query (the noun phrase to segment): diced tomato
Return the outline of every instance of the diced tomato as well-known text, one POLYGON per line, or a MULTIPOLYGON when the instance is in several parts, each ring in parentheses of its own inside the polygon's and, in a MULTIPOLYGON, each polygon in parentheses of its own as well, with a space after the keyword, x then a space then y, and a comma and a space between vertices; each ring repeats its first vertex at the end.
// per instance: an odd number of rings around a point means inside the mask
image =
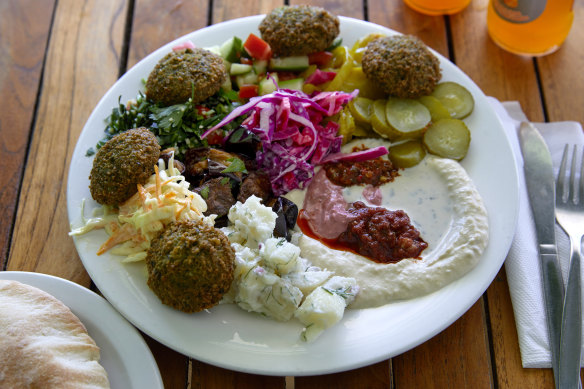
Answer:
POLYGON ((318 68, 323 68, 327 66, 333 58, 333 54, 331 52, 325 51, 320 51, 322 52, 318 52, 310 54, 309 55, 309 64, 316 64, 318 68))
POLYGON ((203 106, 197 106, 196 108, 199 115, 205 116, 211 109, 208 108, 203 106))
POLYGON ((243 45, 248 54, 252 57, 259 60, 269 60, 272 54, 271 48, 268 43, 259 37, 252 33, 250 34, 243 45))
POLYGON ((242 64, 253 65, 253 60, 251 58, 241 57, 240 59, 240 63, 242 64))
POLYGON ((223 135, 221 130, 216 130, 211 133, 205 137, 205 138, 210 145, 218 145, 222 144, 223 140, 223 135))
POLYGON ((238 97, 241 99, 248 99, 252 97, 254 97, 258 95, 258 85, 252 84, 246 84, 241 86, 239 92, 238 97))

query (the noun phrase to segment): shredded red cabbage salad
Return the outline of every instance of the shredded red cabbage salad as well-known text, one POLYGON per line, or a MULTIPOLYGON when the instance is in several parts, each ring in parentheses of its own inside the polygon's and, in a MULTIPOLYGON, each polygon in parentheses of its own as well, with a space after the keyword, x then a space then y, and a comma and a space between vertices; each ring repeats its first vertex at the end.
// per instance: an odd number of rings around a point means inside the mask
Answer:
MULTIPOLYGON (((202 134, 202 138, 240 116, 250 113, 241 125, 261 138, 262 148, 256 155, 257 166, 268 174, 275 195, 281 195, 297 188, 301 189, 308 185, 314 174, 314 167, 326 161, 348 159, 355 153, 347 154, 340 153, 342 136, 337 136, 338 124, 332 121, 323 124, 323 119, 339 112, 343 106, 358 94, 358 90, 348 93, 338 91, 330 92, 316 92, 311 96, 299 91, 280 89, 270 94, 251 98, 248 103, 235 109, 219 123, 202 134)), ((359 153, 353 160, 371 159, 387 153, 387 149, 382 146, 359 153)))

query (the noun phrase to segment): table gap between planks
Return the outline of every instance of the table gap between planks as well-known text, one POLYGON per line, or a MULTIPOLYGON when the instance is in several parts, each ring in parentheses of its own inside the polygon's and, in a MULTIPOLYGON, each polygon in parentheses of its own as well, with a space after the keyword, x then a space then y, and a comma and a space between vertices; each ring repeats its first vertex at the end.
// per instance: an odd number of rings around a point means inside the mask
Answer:
MULTIPOLYGON (((0 269, 32 271, 56 275, 89 287, 91 283, 67 234, 69 227, 66 211, 66 184, 70 158, 83 125, 100 98, 122 73, 156 48, 182 35, 210 24, 245 16, 265 13, 285 2, 273 0, 184 0, 166 1, 144 0, 45 0, 4 0, 0 5, 0 132, 1 183, 0 269)), ((186 357, 145 336, 159 365, 166 388, 353 388, 357 387, 378 388, 553 388, 553 381, 550 369, 522 369, 514 320, 505 273, 502 269, 485 294, 466 314, 437 336, 408 352, 377 364, 342 373, 308 377, 274 377, 240 373, 215 367, 186 357)), ((404 6, 401 0, 329 1, 303 1, 324 7, 333 13, 371 21, 405 33, 417 35, 431 47, 452 60, 475 81, 484 92, 501 100, 518 100, 531 120, 576 120, 584 123, 583 51, 580 47, 584 34, 584 24, 576 22, 563 49, 552 55, 534 60, 511 55, 497 48, 487 37, 485 22, 487 0, 474 0, 462 13, 448 17, 430 17, 416 13, 404 6)), ((582 0, 576 0, 574 7, 577 21, 584 16, 582 0)))

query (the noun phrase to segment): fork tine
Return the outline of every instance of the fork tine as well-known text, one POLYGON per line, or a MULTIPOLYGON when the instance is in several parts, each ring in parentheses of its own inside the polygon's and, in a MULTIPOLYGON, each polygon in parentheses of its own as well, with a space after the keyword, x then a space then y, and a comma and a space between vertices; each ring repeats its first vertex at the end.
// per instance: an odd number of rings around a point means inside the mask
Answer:
POLYGON ((556 195, 559 201, 564 202, 566 201, 565 181, 566 169, 567 162, 569 150, 569 146, 570 145, 566 144, 563 151, 562 159, 556 182, 556 195))
POLYGON ((580 178, 579 197, 580 205, 584 206, 584 145, 582 149, 582 154, 580 170, 580 178))
POLYGON ((572 162, 570 165, 570 187, 568 192, 568 196, 567 200, 572 202, 572 204, 576 204, 578 199, 576 192, 577 188, 576 181, 576 155, 577 157, 576 150, 576 144, 572 149, 572 162))
POLYGON ((577 190, 578 188, 576 175, 577 155, 577 145, 573 145, 573 149, 571 163, 570 174, 568 200, 571 200, 573 204, 578 204, 577 190))

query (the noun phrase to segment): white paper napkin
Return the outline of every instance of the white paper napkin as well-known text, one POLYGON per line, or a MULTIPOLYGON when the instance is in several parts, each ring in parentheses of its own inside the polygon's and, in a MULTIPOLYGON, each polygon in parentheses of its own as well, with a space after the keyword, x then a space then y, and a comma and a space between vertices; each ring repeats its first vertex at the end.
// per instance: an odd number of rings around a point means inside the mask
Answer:
MULTIPOLYGON (((524 180, 523 161, 517 133, 521 121, 528 121, 518 102, 500 102, 493 98, 489 98, 504 127, 514 152, 518 167, 519 185, 519 213, 517 231, 505 262, 505 266, 517 328, 523 368, 551 368, 551 358, 544 307, 540 268, 538 258, 535 227, 524 180)), ((551 153, 556 177, 558 171, 565 143, 584 145, 584 135, 581 125, 577 122, 556 122, 554 123, 533 123, 546 141, 551 153)), ((561 228, 556 225, 556 234, 558 249, 558 255, 563 276, 566 281, 569 264, 569 240, 561 228)), ((581 365, 584 366, 584 351, 581 365)))

